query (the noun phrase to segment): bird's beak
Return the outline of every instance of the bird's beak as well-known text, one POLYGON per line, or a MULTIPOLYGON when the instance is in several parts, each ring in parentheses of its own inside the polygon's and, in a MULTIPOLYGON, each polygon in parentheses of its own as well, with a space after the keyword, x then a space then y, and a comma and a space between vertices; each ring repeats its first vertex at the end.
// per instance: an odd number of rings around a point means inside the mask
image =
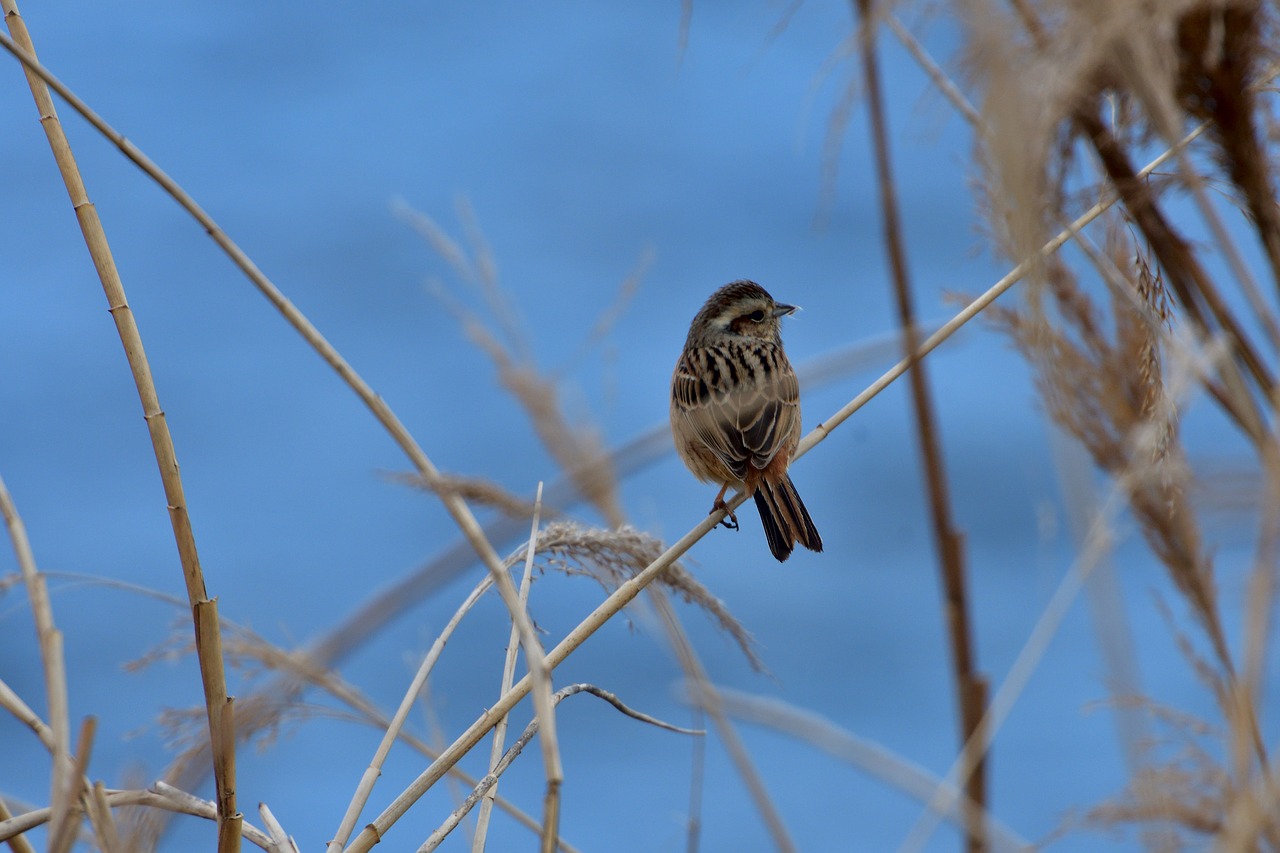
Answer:
POLYGON ((792 314, 798 310, 798 306, 783 304, 776 304, 773 313, 774 318, 778 318, 792 314))

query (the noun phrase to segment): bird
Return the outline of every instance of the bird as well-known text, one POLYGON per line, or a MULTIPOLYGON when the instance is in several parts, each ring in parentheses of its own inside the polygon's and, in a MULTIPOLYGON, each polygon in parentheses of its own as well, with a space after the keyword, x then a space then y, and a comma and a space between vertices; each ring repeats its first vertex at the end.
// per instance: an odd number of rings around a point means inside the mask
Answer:
POLYGON ((787 471, 801 436, 798 380, 783 348, 780 331, 781 318, 795 312, 798 307, 777 302, 759 283, 742 279, 723 286, 711 295, 694 317, 672 376, 670 415, 673 438, 682 461, 700 481, 722 484, 711 511, 726 510, 725 527, 738 530, 738 521, 723 499, 730 487, 753 495, 772 555, 781 563, 789 557, 797 543, 812 551, 821 552, 824 544, 787 471))

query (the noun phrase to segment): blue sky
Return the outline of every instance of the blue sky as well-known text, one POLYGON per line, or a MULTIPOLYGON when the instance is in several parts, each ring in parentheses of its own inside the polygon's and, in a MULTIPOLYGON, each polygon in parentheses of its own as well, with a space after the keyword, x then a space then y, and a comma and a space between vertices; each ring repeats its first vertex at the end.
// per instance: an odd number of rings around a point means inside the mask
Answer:
MULTIPOLYGON (((472 210, 540 366, 559 375, 564 409, 614 447, 666 421, 669 376, 690 318, 712 289, 748 277, 802 308, 783 328, 796 364, 894 328, 863 111, 833 138, 829 126, 854 72, 841 50, 852 23, 847 5, 806 3, 779 34, 777 4, 695 4, 685 53, 679 53, 680 4, 546 5, 459 2, 217 6, 179 2, 119 16, 83 2, 23 8, 43 62, 188 190, 381 394, 443 471, 492 479, 522 496, 558 472, 491 365, 427 288, 433 281, 478 311, 484 305, 396 212, 407 205, 466 243, 460 199, 472 210), (644 257, 642 284, 605 338, 582 357, 582 342, 644 257)), ((180 209, 65 106, 59 108, 139 321, 173 433, 208 584, 223 614, 286 646, 311 641, 458 538, 439 503, 382 476, 410 466, 364 408, 180 209)), ((756 636, 772 677, 757 675, 699 612, 680 611, 714 681, 808 708, 940 775, 957 749, 947 648, 905 386, 893 386, 792 470, 828 548, 774 564, 751 512, 737 534, 718 529, 690 552, 691 568, 756 636)), ((0 466, 44 570, 109 578, 182 596, 182 582, 147 435, 115 332, 16 64, 0 89, 5 308, 0 321, 0 466)), ((1024 363, 990 328, 976 325, 929 359, 958 522, 966 536, 980 667, 999 684, 1075 554, 1058 491, 1053 445, 1024 363)), ((1024 838, 1043 839, 1064 816, 1118 792, 1126 777, 1110 714, 1089 707, 1108 696, 1085 599, 1076 602, 995 745, 992 810, 1024 838)), ((200 702, 198 673, 189 657, 125 674, 119 667, 166 638, 184 611, 122 590, 57 579, 54 612, 66 636, 73 719, 97 713, 102 723, 90 774, 114 784, 153 778, 168 759, 155 714, 200 702)), ((886 39, 883 60, 907 251, 922 318, 943 318, 957 308, 947 293, 982 291, 1006 269, 984 249, 971 184, 972 138, 905 55, 886 39)), ((629 721, 586 696, 561 706, 565 837, 584 850, 682 850, 689 772, 688 739, 629 721)), ((744 724, 740 730, 801 850, 890 849, 904 838, 921 807, 879 781, 780 735, 744 724)), ((265 751, 243 750, 238 771, 242 807, 265 801, 306 850, 330 838, 379 734, 356 723, 315 719, 294 727, 265 751)), ((677 664, 644 608, 595 636, 555 678, 594 681, 640 709, 685 724, 677 664)), ((486 602, 449 646, 415 727, 447 742, 496 696, 506 630, 498 602, 486 602)), ((391 710, 422 654, 479 574, 475 565, 342 660, 342 673, 391 710)), ((1152 693, 1197 713, 1209 710, 1151 600, 1163 580, 1124 530, 1117 553, 1145 683, 1152 693)), ((702 518, 713 495, 670 454, 624 481, 621 498, 636 527, 673 540, 702 518)), ((710 740, 703 850, 761 850, 765 832, 720 744, 710 740)), ((17 590, 0 600, 0 675, 38 710, 45 706, 29 611, 17 590)), ((593 583, 551 574, 534 586, 533 613, 554 642, 599 600, 593 583)), ((47 762, 28 731, 4 717, 0 737, 20 774, 0 769, 0 793, 44 803, 47 762)), ((893 361, 892 357, 804 394, 806 425, 830 415, 893 361)), ((453 806, 443 788, 421 801, 383 846, 412 850, 453 806)), ((535 814, 541 799, 541 764, 531 749, 502 783, 502 792, 535 814)), ((419 757, 397 749, 372 799, 368 820, 422 768, 419 757)), ((212 824, 179 819, 163 850, 209 849, 212 824)), ((921 25, 929 48, 950 57, 958 35, 942 20, 921 25)), ((528 833, 497 817, 490 850, 530 844, 528 833)), ((1231 526, 1214 543, 1227 564, 1249 541, 1231 526)), ((1093 849, 1099 837, 1076 833, 1056 849, 1093 849)), ((956 835, 944 827, 927 849, 955 849, 956 835)), ((1210 417, 1199 433, 1212 445, 1223 431, 1210 417)), ((17 570, 9 549, 0 549, 0 575, 17 570)), ((1224 601, 1243 583, 1227 574, 1224 601)))

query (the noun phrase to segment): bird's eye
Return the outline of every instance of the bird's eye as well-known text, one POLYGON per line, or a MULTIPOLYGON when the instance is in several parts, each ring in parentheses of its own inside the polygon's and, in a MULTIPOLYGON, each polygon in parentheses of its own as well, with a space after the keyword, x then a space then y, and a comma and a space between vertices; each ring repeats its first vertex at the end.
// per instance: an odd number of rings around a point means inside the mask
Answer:
POLYGON ((762 322, 765 318, 765 312, 762 310, 756 310, 748 315, 748 319, 754 322, 762 322))

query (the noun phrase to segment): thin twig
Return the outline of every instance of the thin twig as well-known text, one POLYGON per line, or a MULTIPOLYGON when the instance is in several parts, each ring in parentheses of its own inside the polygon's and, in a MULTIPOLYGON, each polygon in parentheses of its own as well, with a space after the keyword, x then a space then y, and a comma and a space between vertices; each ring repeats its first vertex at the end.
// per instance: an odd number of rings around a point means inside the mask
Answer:
MULTIPOLYGON (((532 571, 542 505, 543 483, 539 482, 536 495, 530 536, 526 551, 526 559, 519 591, 521 605, 527 609, 529 593, 532 581, 532 571)), ((472 853, 483 853, 487 832, 494 801, 497 795, 497 780, 485 794, 481 803, 472 844, 472 853)), ((513 621, 508 640, 499 695, 505 694, 510 688, 514 679, 517 642, 517 627, 513 621)), ((504 753, 504 740, 510 717, 505 715, 494 728, 488 772, 493 774, 504 753)))
POLYGON ((401 733, 408 715, 447 643, 463 618, 492 584, 491 576, 486 575, 477 585, 457 609, 429 649, 393 717, 386 727, 381 741, 362 777, 341 821, 337 832, 327 847, 328 853, 341 853, 371 794, 392 746, 401 733))
MULTIPOLYGON (((539 719, 535 718, 527 726, 522 734, 504 754, 500 760, 478 784, 468 796, 428 838, 418 849, 417 853, 429 853, 437 848, 478 802, 480 802, 539 730, 539 719)), ((552 696, 553 705, 558 705, 563 699, 581 692, 586 692, 605 700, 627 716, 673 732, 692 735, 704 735, 704 732, 678 727, 632 709, 623 703, 612 693, 590 684, 578 683, 564 687, 552 696)))

